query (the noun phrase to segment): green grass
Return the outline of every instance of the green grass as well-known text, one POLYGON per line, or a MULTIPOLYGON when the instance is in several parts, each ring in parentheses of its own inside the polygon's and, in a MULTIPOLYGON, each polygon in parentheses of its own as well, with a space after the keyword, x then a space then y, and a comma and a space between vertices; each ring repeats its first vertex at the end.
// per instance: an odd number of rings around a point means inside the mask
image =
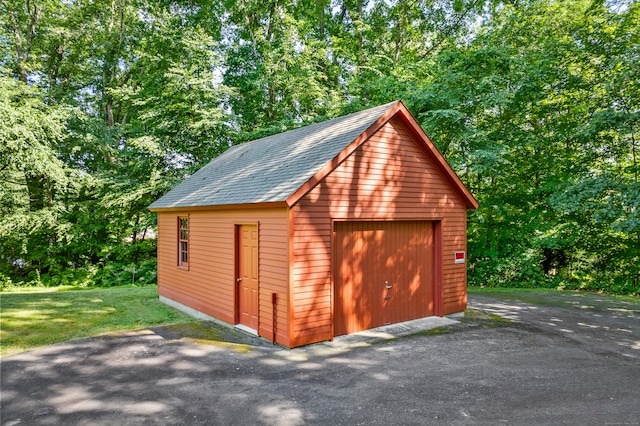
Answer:
POLYGON ((540 288, 527 288, 505 287, 484 287, 468 286, 468 293, 472 294, 485 295, 500 293, 512 293, 521 295, 532 294, 530 295, 541 294, 572 294, 580 296, 581 295, 596 295, 614 300, 632 303, 636 304, 640 302, 640 296, 611 294, 607 293, 575 290, 564 290, 540 288))
MULTIPOLYGON (((57 343, 109 333, 139 329, 151 326, 193 323, 197 320, 159 302, 156 286, 115 288, 80 290, 70 290, 63 288, 29 288, 24 291, 0 292, 0 356, 5 356, 57 343)), ((475 294, 510 293, 522 295, 527 293, 532 297, 549 293, 559 293, 594 294, 590 293, 561 290, 506 288, 489 288, 469 287, 469 293, 475 294)), ((616 300, 639 304, 640 297, 628 296, 598 295, 616 300)), ((467 315, 473 316, 472 312, 467 311, 467 315)))
POLYGON ((567 290, 562 290, 543 288, 528 288, 506 287, 484 287, 468 286, 468 292, 477 294, 490 293, 567 293, 573 291, 567 290))
POLYGON ((159 302, 156 285, 143 287, 56 291, 50 289, 38 291, 0 293, 0 357, 57 343, 109 333, 143 328, 151 326, 193 322, 195 319, 159 302))

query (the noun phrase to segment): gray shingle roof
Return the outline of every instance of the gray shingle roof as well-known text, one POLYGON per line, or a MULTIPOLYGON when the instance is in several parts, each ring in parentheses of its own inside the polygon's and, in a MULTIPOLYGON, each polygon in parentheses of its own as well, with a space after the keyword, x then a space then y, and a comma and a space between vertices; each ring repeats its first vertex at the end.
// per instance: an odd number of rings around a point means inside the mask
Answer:
POLYGON ((335 157, 397 102, 394 102, 334 119, 248 142, 230 148, 149 206, 150 209, 241 204, 284 201, 335 157))

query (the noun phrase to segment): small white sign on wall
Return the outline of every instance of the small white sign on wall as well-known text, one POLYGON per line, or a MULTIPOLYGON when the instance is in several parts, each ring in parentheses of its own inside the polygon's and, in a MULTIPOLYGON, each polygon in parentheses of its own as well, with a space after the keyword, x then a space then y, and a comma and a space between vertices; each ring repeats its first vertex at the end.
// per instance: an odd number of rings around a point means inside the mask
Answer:
POLYGON ((454 263, 458 264, 463 263, 465 263, 466 257, 465 251, 458 251, 454 252, 454 263))

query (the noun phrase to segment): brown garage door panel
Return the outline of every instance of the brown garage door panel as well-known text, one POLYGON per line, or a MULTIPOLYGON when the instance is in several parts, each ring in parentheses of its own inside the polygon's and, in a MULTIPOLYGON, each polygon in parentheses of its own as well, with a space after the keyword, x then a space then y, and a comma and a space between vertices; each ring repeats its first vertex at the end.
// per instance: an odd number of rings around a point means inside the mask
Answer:
POLYGON ((424 221, 348 222, 335 222, 334 271, 335 293, 334 322, 334 335, 347 334, 380 326, 433 315, 433 222, 424 221))

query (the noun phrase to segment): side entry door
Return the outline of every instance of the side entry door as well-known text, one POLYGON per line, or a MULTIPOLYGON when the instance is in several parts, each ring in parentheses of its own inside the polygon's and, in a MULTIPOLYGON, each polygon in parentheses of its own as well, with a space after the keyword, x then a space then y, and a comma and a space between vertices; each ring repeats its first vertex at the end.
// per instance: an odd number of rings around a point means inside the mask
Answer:
POLYGON ((237 276, 238 288, 238 316, 239 323, 257 332, 259 324, 259 293, 258 270, 258 225, 240 225, 238 228, 238 272, 237 276))

